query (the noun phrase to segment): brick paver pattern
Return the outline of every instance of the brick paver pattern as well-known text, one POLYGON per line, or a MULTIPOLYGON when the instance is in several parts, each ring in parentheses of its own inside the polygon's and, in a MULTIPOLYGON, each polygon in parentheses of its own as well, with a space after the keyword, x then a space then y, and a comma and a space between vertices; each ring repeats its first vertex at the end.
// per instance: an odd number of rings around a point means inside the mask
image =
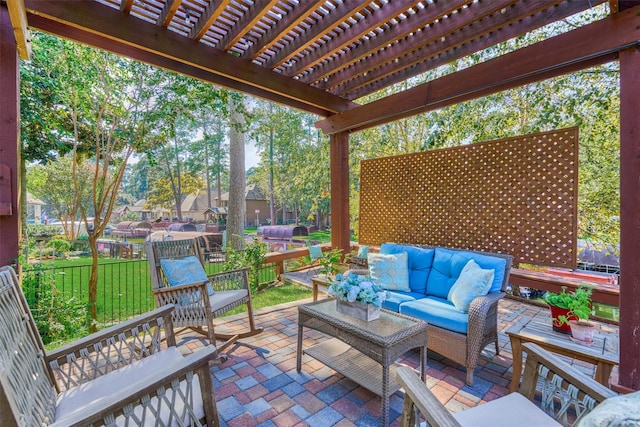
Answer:
MULTIPOLYGON (((212 367, 212 378, 222 427, 275 426, 279 427, 302 426, 321 427, 380 426, 380 397, 307 356, 303 356, 302 372, 296 372, 297 304, 311 301, 311 299, 256 311, 256 323, 265 330, 262 334, 235 344, 227 353, 229 358, 225 363, 212 367)), ((500 354, 496 355, 492 344, 484 349, 475 373, 474 386, 465 385, 465 369, 433 352, 428 352, 427 385, 450 411, 457 412, 506 395, 511 377, 512 356, 508 338, 503 332, 521 316, 549 318, 548 309, 535 306, 504 298, 499 304, 499 340, 500 354)), ((184 354, 195 351, 207 343, 201 337, 190 333, 178 334, 178 344, 184 354)), ((390 397, 390 426, 399 426, 404 393, 400 390, 390 397)), ((242 329, 246 316, 237 315, 226 318, 216 330, 220 332, 236 329, 242 329)), ((328 338, 322 332, 304 330, 305 348, 328 338)), ((419 352, 412 351, 402 357, 399 362, 418 369, 419 352)), ((593 376, 593 366, 575 361, 576 366, 593 376)), ((617 333, 617 326, 603 324, 602 332, 617 333)), ((617 367, 612 375, 617 377, 617 367)))

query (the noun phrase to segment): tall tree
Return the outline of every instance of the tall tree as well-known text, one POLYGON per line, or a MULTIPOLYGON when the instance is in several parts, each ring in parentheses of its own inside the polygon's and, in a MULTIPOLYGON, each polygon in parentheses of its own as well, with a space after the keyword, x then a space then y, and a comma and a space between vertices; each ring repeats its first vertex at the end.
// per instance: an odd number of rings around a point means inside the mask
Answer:
MULTIPOLYGON (((117 199, 116 195, 121 183, 128 159, 134 152, 146 150, 149 146, 147 119, 148 113, 152 110, 162 74, 143 64, 123 59, 114 55, 62 40, 57 40, 57 50, 46 50, 41 54, 49 56, 41 62, 49 68, 40 71, 56 81, 42 90, 55 90, 55 102, 47 130, 54 133, 65 147, 70 147, 72 183, 77 199, 83 194, 82 187, 89 183, 90 203, 79 203, 80 217, 88 230, 94 230, 88 235, 92 254, 92 269, 89 281, 89 312, 92 319, 97 319, 97 288, 98 258, 97 241, 104 231, 110 218, 117 199), (81 173, 85 165, 91 166, 91 178, 87 181, 81 173)), ((90 329, 96 330, 95 322, 90 329)))
POLYGON ((244 248, 244 240, 243 236, 246 214, 245 191, 245 132, 247 132, 248 116, 244 104, 244 96, 236 93, 231 93, 229 97, 229 160, 230 158, 228 217, 226 230, 228 237, 228 243, 233 250, 240 250, 244 248))

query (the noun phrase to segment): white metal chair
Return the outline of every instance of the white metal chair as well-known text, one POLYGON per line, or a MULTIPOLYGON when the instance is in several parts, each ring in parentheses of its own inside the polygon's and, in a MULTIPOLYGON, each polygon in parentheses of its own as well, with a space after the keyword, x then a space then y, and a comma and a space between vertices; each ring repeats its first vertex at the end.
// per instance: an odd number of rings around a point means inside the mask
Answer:
POLYGON ((211 344, 216 345, 216 338, 225 341, 218 349, 220 353, 239 339, 256 335, 262 332, 262 328, 256 328, 253 313, 247 268, 228 271, 208 276, 204 269, 203 253, 196 239, 187 240, 147 241, 146 246, 154 295, 157 308, 172 303, 175 307, 173 314, 173 326, 180 328, 188 328, 208 337, 211 344), (230 334, 216 334, 214 330, 214 320, 231 310, 242 305, 247 305, 248 326, 244 331, 230 334))
POLYGON ((215 358, 216 350, 212 345, 185 358, 177 348, 171 322, 171 306, 164 307, 99 332, 50 352, 45 351, 15 272, 11 267, 0 267, 0 418, 2 426, 174 426, 220 426, 213 392, 209 362, 215 358), (166 344, 161 347, 162 337, 166 337, 166 344))

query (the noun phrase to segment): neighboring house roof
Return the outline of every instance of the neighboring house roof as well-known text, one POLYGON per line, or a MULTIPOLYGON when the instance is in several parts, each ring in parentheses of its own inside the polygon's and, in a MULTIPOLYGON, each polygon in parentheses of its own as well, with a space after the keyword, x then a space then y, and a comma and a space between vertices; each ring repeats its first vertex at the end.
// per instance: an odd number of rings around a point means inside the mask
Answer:
POLYGON ((213 213, 219 215, 224 215, 228 214, 228 211, 226 207, 212 207, 205 210, 204 214, 213 213))
MULTIPOLYGON (((207 191, 206 189, 201 189, 197 195, 191 194, 185 197, 181 205, 181 209, 183 213, 191 211, 194 212, 202 212, 213 207, 209 205, 207 191)), ((245 187, 245 200, 266 200, 266 198, 255 184, 252 184, 245 187)), ((217 197, 217 190, 212 188, 211 192, 213 204, 217 197)), ((228 201, 229 193, 226 192, 221 195, 221 201, 228 201)))
POLYGON ((26 196, 27 198, 27 204, 30 205, 45 205, 45 202, 42 201, 34 197, 33 197, 28 191, 26 196))
POLYGON ((131 205, 125 205, 116 210, 118 213, 123 214, 127 212, 134 212, 138 213, 147 212, 155 212, 168 211, 159 207, 154 207, 153 209, 149 209, 146 205, 146 199, 142 198, 131 205))
MULTIPOLYGON (((245 191, 245 200, 267 200, 267 199, 260 190, 256 184, 251 184, 246 186, 245 191)), ((221 197, 222 201, 229 201, 229 193, 227 192, 223 193, 221 197)))
MULTIPOLYGON (((184 199, 181 205, 181 209, 183 213, 191 211, 200 212, 205 210, 209 208, 209 205, 207 191, 206 189, 200 189, 197 195, 187 195, 184 199)), ((211 189, 212 200, 215 200, 215 196, 217 193, 217 189, 211 189)))

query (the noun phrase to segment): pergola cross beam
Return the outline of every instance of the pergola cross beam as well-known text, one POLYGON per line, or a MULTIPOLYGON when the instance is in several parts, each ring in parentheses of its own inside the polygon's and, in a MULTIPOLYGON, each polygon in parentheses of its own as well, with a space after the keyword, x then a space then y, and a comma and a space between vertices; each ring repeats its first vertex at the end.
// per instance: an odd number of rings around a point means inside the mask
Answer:
POLYGON ((640 18, 638 9, 634 8, 608 17, 557 36, 415 87, 320 121, 316 125, 325 133, 330 134, 364 129, 393 121, 405 117, 432 110, 519 86, 597 64, 611 61, 616 52, 638 43, 640 39, 640 18))

